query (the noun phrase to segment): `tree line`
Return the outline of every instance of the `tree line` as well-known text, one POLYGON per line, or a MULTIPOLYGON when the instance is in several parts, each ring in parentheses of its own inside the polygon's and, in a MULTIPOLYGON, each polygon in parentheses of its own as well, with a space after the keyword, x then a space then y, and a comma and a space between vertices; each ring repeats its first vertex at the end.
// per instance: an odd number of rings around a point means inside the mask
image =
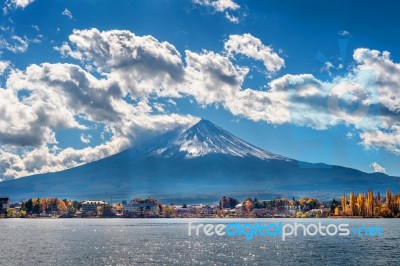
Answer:
POLYGON ((345 193, 341 198, 341 206, 335 206, 334 213, 337 217, 338 215, 349 216, 375 217, 379 216, 384 217, 400 217, 400 194, 392 194, 391 190, 387 188, 385 197, 383 197, 378 193, 374 194, 373 190, 369 190, 366 194, 360 193, 356 194, 352 191, 348 197, 345 193))

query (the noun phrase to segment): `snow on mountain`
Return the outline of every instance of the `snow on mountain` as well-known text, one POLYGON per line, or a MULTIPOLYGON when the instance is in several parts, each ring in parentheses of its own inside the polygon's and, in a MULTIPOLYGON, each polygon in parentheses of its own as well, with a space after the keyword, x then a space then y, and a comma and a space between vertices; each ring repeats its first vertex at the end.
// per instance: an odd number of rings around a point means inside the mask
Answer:
POLYGON ((273 159, 286 160, 290 160, 290 159, 265 151, 246 142, 208 121, 203 119, 185 131, 181 134, 177 134, 175 140, 161 146, 154 150, 153 154, 164 158, 182 156, 187 159, 194 158, 210 154, 222 154, 240 157, 256 157, 265 160, 273 159))

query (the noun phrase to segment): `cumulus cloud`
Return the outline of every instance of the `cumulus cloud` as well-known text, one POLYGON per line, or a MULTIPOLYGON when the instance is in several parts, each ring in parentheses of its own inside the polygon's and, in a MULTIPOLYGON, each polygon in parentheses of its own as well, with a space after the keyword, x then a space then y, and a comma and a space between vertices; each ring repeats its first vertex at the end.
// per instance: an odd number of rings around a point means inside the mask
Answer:
MULTIPOLYGON (((179 126, 186 127, 196 122, 197 118, 188 115, 166 114, 153 115, 153 109, 158 107, 153 105, 145 98, 135 97, 122 89, 127 80, 118 80, 115 76, 107 75, 102 78, 97 78, 78 65, 58 63, 54 64, 44 63, 40 65, 31 65, 24 70, 12 70, 8 77, 5 89, 0 89, 0 140, 2 144, 0 162, 0 174, 8 178, 52 171, 62 170, 105 157, 132 146, 141 136, 154 134, 172 129, 179 126), (111 140, 95 147, 81 150, 69 149, 51 153, 47 146, 57 144, 56 133, 59 129, 74 129, 87 130, 86 126, 80 123, 84 120, 105 125, 111 134, 111 140), (8 147, 21 147, 25 150, 22 154, 8 151, 8 147), (126 103, 127 95, 136 103, 126 103)), ((86 143, 90 138, 87 133, 82 135, 81 140, 86 143)))
POLYGON ((202 105, 217 103, 224 103, 232 99, 237 91, 239 90, 249 69, 236 66, 225 56, 209 51, 204 51, 200 54, 186 50, 186 62, 187 66, 185 69, 187 83, 185 91, 188 94, 194 96, 197 101, 202 105))
MULTIPOLYGON (((60 50, 63 54, 93 64, 98 71, 117 81, 125 91, 141 97, 153 94, 160 96, 178 97, 191 96, 201 105, 215 104, 223 107, 235 115, 241 116, 257 121, 266 121, 273 124, 291 123, 321 130, 340 124, 351 126, 362 131, 360 136, 362 144, 367 147, 371 145, 368 136, 378 129, 391 131, 390 136, 397 136, 393 126, 398 124, 399 101, 397 101, 400 86, 398 78, 400 76, 399 65, 391 61, 389 53, 361 48, 354 51, 355 67, 343 76, 339 76, 328 82, 319 80, 311 74, 292 75, 288 74, 270 81, 265 91, 256 90, 242 86, 249 69, 234 63, 235 56, 240 55, 263 62, 267 71, 274 72, 284 67, 284 60, 268 46, 263 44, 259 39, 249 34, 229 36, 224 45, 224 51, 220 53, 209 51, 195 52, 186 50, 184 59, 172 44, 159 41, 150 36, 138 36, 126 31, 113 31, 103 32, 94 29, 85 31, 74 31, 70 38, 73 48, 65 42, 60 50), (141 69, 140 83, 136 82, 139 76, 135 69, 141 69), (125 69, 131 70, 127 76, 125 69), (141 61, 137 58, 147 58, 141 61), (150 52, 149 47, 154 48, 150 52), (128 84, 134 84, 131 88, 128 84), (154 67, 155 62, 158 67, 154 67)), ((396 152, 392 145, 381 143, 380 146, 391 151, 396 152)))
POLYGON ((115 130, 118 125, 110 125, 114 134, 111 140, 105 142, 99 145, 82 149, 77 149, 71 148, 61 149, 56 146, 49 147, 45 144, 26 151, 21 154, 16 153, 12 148, 8 149, 5 147, 0 148, 0 174, 5 180, 8 179, 36 174, 59 171, 95 161, 104 158, 122 151, 134 145, 131 138, 138 138, 142 135, 150 136, 179 127, 186 128, 198 121, 198 118, 190 116, 183 116, 175 114, 169 115, 156 115, 152 116, 142 115, 136 117, 125 121, 125 126, 122 131, 115 130), (125 135, 121 134, 125 131, 125 135))
POLYGON ((180 54, 174 46, 167 42, 160 42, 152 36, 138 36, 128 31, 113 30, 100 32, 97 28, 88 30, 75 30, 69 38, 71 42, 76 49, 71 49, 67 43, 58 48, 64 55, 69 55, 74 58, 81 59, 91 63, 101 73, 108 76, 110 80, 118 80, 120 85, 124 92, 130 92, 134 97, 147 95, 156 91, 158 95, 167 96, 178 96, 176 85, 182 80, 183 72, 183 67, 180 54))
POLYGON ((225 18, 229 21, 233 23, 238 24, 239 22, 239 18, 229 13, 228 11, 236 11, 240 9, 240 5, 231 0, 193 0, 193 4, 194 3, 201 6, 210 7, 215 12, 225 12, 225 18))
POLYGON ((269 81, 264 90, 243 87, 250 68, 238 64, 234 57, 241 55, 262 62, 268 72, 276 72, 284 67, 284 60, 269 47, 250 34, 232 35, 226 40, 222 51, 185 51, 182 56, 172 43, 160 41, 151 36, 138 36, 131 32, 118 30, 104 31, 90 30, 75 30, 69 37, 69 41, 56 48, 62 56, 77 59, 79 64, 53 63, 33 64, 22 70, 14 69, 9 71, 5 88, 0 90, 0 174, 8 178, 65 169, 105 157, 132 146, 142 137, 179 127, 187 127, 196 122, 197 118, 187 115, 167 114, 161 100, 176 106, 175 98, 188 97, 203 106, 212 105, 222 107, 234 115, 257 121, 264 121, 274 125, 291 124, 322 130, 341 124, 351 127, 352 132, 358 132, 361 144, 368 148, 378 146, 400 155, 399 89, 400 85, 400 66, 390 58, 390 53, 361 48, 354 51, 354 67, 345 75, 336 77, 329 81, 323 81, 310 74, 287 74, 269 81), (81 130, 81 140, 84 144, 90 140, 89 134, 94 137, 87 127, 85 121, 105 126, 105 130, 101 135, 109 134, 102 144, 84 149, 57 149, 57 131, 61 129, 81 130))
POLYGON ((193 1, 196 5, 197 4, 204 6, 212 7, 215 11, 219 12, 223 12, 226 10, 236 10, 240 8, 240 5, 231 0, 195 0, 193 1))
POLYGON ((400 125, 394 125, 390 127, 390 130, 386 130, 380 129, 372 131, 368 131, 360 133, 361 142, 367 149, 372 148, 383 148, 395 154, 400 155, 400 125))
POLYGON ((6 0, 6 6, 9 8, 20 8, 24 9, 25 8, 30 4, 34 2, 36 0, 6 0))
POLYGON ((28 106, 20 102, 16 94, 9 90, 0 89, 0 145, 6 145, 8 144, 22 146, 34 146, 46 143, 56 143, 54 132, 51 131, 50 128, 45 125, 38 124, 38 115, 28 106))
POLYGON ((284 60, 269 47, 264 45, 261 40, 247 33, 242 35, 230 35, 228 40, 225 42, 224 47, 228 54, 232 56, 235 54, 241 54, 253 59, 257 60, 262 61, 264 65, 268 71, 275 72, 281 69, 284 65, 284 60))
POLYGON ((374 170, 374 172, 383 173, 385 173, 385 168, 382 167, 382 166, 375 162, 374 162, 369 166, 372 167, 374 170))
POLYGON ((63 16, 65 16, 69 19, 73 19, 73 16, 71 12, 70 12, 66 7, 62 13, 63 16))
POLYGON ((63 58, 67 57, 69 56, 73 58, 81 61, 83 60, 83 56, 81 52, 77 51, 73 51, 69 45, 65 42, 60 46, 58 47, 53 48, 56 50, 60 52, 63 58))
POLYGON ((0 76, 4 73, 7 68, 9 68, 10 64, 10 62, 8 61, 0 61, 0 76))

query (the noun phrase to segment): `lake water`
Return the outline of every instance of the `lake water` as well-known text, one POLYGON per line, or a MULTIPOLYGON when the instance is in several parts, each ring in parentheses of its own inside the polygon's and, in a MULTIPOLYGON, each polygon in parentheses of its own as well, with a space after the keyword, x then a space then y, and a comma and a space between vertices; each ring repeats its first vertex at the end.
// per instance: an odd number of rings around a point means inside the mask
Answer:
POLYGON ((315 265, 400 265, 400 219, 0 219, 0 265, 134 265, 138 264, 151 265, 315 265), (247 223, 290 223, 299 222, 307 224, 312 223, 334 224, 347 223, 350 227, 363 226, 381 226, 384 230, 383 236, 356 236, 352 234, 348 236, 307 236, 289 237, 284 241, 279 237, 257 236, 248 242, 244 236, 204 236, 188 236, 188 225, 189 221, 199 223, 230 223, 234 222, 247 223))

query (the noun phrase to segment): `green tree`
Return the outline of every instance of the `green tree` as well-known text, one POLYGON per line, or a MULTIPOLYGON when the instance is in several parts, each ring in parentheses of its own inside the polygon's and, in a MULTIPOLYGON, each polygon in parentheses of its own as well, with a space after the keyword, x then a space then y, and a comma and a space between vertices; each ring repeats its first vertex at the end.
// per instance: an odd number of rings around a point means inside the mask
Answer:
POLYGON ((333 199, 330 204, 331 212, 332 213, 334 213, 336 208, 339 206, 339 201, 338 201, 335 199, 333 199))
POLYGON ((32 213, 33 211, 33 203, 32 199, 28 199, 30 200, 26 201, 25 206, 25 210, 26 208, 27 213, 32 213))
POLYGON ((36 214, 39 214, 40 212, 40 200, 39 198, 37 199, 32 199, 33 203, 33 208, 32 212, 36 214))

